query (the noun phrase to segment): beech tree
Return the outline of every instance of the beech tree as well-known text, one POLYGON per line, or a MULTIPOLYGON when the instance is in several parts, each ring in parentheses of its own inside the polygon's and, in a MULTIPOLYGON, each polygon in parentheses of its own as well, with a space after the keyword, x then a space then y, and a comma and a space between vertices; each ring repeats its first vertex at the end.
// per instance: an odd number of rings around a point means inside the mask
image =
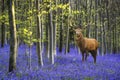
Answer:
POLYGON ((14 0, 8 0, 8 10, 9 18, 10 32, 10 51, 9 64, 9 72, 11 72, 15 70, 16 68, 16 64, 17 50, 17 42, 16 29, 15 16, 14 4, 14 0))
MULTIPOLYGON (((39 0, 37 0, 36 3, 37 17, 37 24, 36 28, 37 34, 36 33, 37 37, 37 45, 36 43, 37 47, 38 60, 38 64, 41 66, 43 66, 42 55, 42 49, 41 46, 42 48, 42 44, 41 33, 42 33, 41 30, 42 29, 41 26, 41 19, 40 21, 41 18, 39 14, 40 14, 39 9, 40 11, 39 5, 39 3, 40 5, 39 0)), ((41 1, 40 0, 40 2, 41 2, 41 1)))
MULTIPOLYGON (((14 59, 15 61, 17 52, 16 48, 17 42, 21 44, 22 43, 27 44, 25 41, 26 37, 29 43, 36 43, 38 60, 38 63, 41 67, 43 64, 43 55, 46 54, 46 55, 52 64, 54 63, 54 56, 57 55, 56 48, 58 48, 58 51, 62 53, 65 48, 64 54, 65 52, 65 54, 70 51, 71 44, 75 44, 74 38, 73 40, 74 33, 72 32, 75 27, 81 26, 83 34, 85 37, 96 38, 99 42, 99 50, 101 55, 103 55, 107 53, 118 53, 120 48, 120 42, 119 44, 120 38, 120 9, 120 1, 118 0, 14 0, 7 0, 9 4, 9 8, 6 8, 6 2, 5 0, 1 0, 0 3, 2 4, 0 7, 0 35, 1 47, 3 47, 6 39, 8 42, 10 38, 10 48, 11 54, 9 55, 12 55, 10 59, 12 59, 12 58, 14 54, 14 59), (24 35, 24 29, 33 34, 30 35, 27 33, 30 37, 28 40, 28 36, 24 35), (8 23, 7 16, 5 12, 9 11, 9 25, 8 23), (13 1, 15 4, 15 9, 14 11, 14 6, 13 1), (17 41, 16 38, 16 34, 18 34, 17 37, 17 41), (31 38, 35 39, 33 42, 31 38), (42 52, 44 48, 45 52, 42 52), (16 28, 17 26, 17 30, 16 32, 16 28), (11 1, 12 5, 10 3, 11 1)), ((12 61, 9 63, 13 62, 14 64, 17 63, 12 61)))
MULTIPOLYGON (((5 23, 4 19, 3 19, 1 25, 1 47, 4 47, 5 41, 5 23)), ((1 4, 2 8, 1 6, 2 9, 1 10, 3 18, 6 16, 5 15, 5 0, 2 0, 2 6, 1 4)))

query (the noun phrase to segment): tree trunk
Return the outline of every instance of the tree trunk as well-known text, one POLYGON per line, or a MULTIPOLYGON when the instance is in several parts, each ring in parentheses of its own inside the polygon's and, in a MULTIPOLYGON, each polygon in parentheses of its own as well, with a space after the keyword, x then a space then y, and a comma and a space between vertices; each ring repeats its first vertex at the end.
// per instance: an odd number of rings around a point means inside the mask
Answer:
POLYGON ((67 34, 66 37, 67 35, 66 39, 65 52, 66 55, 67 53, 69 50, 68 51, 69 47, 69 24, 68 22, 67 30, 67 34))
MULTIPOLYGON (((63 46, 63 15, 61 16, 60 27, 60 31, 59 34, 60 32, 59 41, 59 52, 62 52, 63 46)), ((63 0, 61 0, 60 2, 62 5, 63 1, 63 0)), ((63 11, 61 9, 60 11, 61 15, 63 11)))
POLYGON ((54 21, 53 23, 53 52, 55 56, 56 54, 56 26, 54 21))
POLYGON ((41 39, 41 22, 39 14, 39 0, 37 0, 36 3, 37 17, 37 27, 36 28, 37 32, 36 36, 37 34, 37 46, 36 44, 37 48, 38 60, 38 62, 39 66, 43 66, 42 52, 42 47, 41 49, 42 44, 41 39))
POLYGON ((113 51, 112 53, 113 46, 112 42, 113 44, 112 32, 112 27, 110 30, 110 36, 111 34, 110 39, 110 52, 112 55, 113 51))
POLYGON ((86 31, 86 37, 90 38, 91 28, 90 27, 90 23, 88 23, 86 31))
POLYGON ((106 25, 104 25, 105 23, 103 25, 103 36, 104 48, 104 54, 106 54, 107 50, 107 45, 106 40, 107 38, 106 33, 107 29, 106 31, 106 25))
MULTIPOLYGON (((50 58, 50 53, 49 49, 50 45, 49 47, 50 44, 50 40, 49 42, 50 38, 49 35, 50 33, 48 28, 50 27, 48 21, 46 24, 46 54, 47 58, 50 58)), ((49 18, 49 15, 48 16, 49 18)))
POLYGON ((97 25, 98 15, 97 8, 98 4, 98 0, 95 0, 95 14, 96 12, 95 17, 95 39, 99 40, 98 39, 98 30, 97 25))
MULTIPOLYGON (((4 47, 5 41, 5 24, 6 23, 2 22, 1 29, 1 47, 4 47)), ((4 14, 5 6, 4 4, 5 2, 6 1, 2 0, 2 14, 4 14)))
POLYGON ((10 31, 10 51, 9 64, 9 72, 11 72, 15 70, 16 68, 16 62, 17 48, 17 41, 16 30, 15 17, 14 3, 14 0, 8 0, 8 9, 9 17, 10 31))
MULTIPOLYGON (((57 20, 58 10, 56 10, 56 13, 54 10, 55 14, 54 19, 55 19, 53 29, 53 43, 54 41, 53 46, 53 52, 55 56, 56 54, 56 35, 57 31, 56 33, 57 29, 57 20)), ((56 0, 55 5, 57 8, 58 1, 56 0)))
POLYGON ((70 22, 70 17, 71 13, 70 15, 71 11, 71 0, 69 0, 69 5, 70 3, 69 7, 69 11, 68 20, 67 24, 68 22, 67 31, 66 39, 65 50, 65 54, 67 54, 67 53, 69 50, 68 51, 69 47, 69 30, 70 24, 69 26, 70 22))
MULTIPOLYGON (((107 37, 108 35, 107 44, 108 53, 110 53, 110 43, 111 45, 110 36, 111 38, 110 31, 110 26, 111 28, 110 20, 109 9, 109 5, 107 5, 106 9, 107 21, 108 30, 108 34, 107 37)), ((107 0, 107 4, 110 4, 108 2, 107 0)))
POLYGON ((114 22, 115 25, 114 26, 115 33, 114 38, 115 36, 115 40, 114 45, 115 43, 114 49, 114 53, 117 53, 117 36, 116 23, 116 15, 113 16, 115 16, 114 19, 115 19, 114 22))
MULTIPOLYGON (((49 29, 50 35, 50 60, 51 64, 54 64, 54 59, 53 46, 53 18, 52 9, 50 12, 50 17, 49 15, 50 19, 50 25, 49 29)), ((50 1, 50 6, 51 8, 52 4, 50 1)))
MULTIPOLYGON (((62 32, 63 34, 62 25, 60 25, 60 30, 59 43, 59 52, 62 52, 63 42, 63 36, 62 32)), ((62 24, 61 22, 60 24, 62 24)))

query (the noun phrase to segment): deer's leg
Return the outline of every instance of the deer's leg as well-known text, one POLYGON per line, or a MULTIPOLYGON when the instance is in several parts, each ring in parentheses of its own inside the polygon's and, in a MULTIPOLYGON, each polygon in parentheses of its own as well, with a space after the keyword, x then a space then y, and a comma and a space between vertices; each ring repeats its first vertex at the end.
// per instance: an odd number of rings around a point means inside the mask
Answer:
POLYGON ((97 50, 95 50, 91 52, 92 56, 94 58, 94 62, 96 65, 96 62, 97 50))
POLYGON ((86 51, 85 58, 86 61, 88 56, 89 56, 88 51, 86 51))
POLYGON ((82 62, 84 62, 84 53, 82 53, 82 62))
POLYGON ((84 63, 85 57, 85 51, 82 51, 82 60, 84 63))

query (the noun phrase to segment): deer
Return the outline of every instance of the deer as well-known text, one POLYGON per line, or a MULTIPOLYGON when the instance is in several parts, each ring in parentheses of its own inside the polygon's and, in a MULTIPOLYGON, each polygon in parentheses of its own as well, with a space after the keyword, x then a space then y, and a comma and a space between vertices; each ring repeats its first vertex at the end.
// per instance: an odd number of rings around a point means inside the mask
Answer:
POLYGON ((80 28, 76 28, 75 30, 74 28, 75 34, 75 38, 77 45, 79 48, 82 54, 82 60, 83 62, 86 61, 89 54, 90 52, 94 60, 95 65, 96 63, 97 52, 98 46, 98 41, 96 39, 92 38, 88 38, 84 37, 82 33, 82 29, 80 28))

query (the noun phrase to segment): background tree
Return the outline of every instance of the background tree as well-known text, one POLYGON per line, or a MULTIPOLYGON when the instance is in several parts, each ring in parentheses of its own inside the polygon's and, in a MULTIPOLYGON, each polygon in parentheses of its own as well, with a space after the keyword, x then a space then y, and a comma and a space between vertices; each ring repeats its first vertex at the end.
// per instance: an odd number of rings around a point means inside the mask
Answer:
MULTIPOLYGON (((34 0, 15 0, 15 12, 16 31, 18 43, 20 45, 25 43, 28 47, 28 43, 35 43, 37 48, 37 51, 38 61, 41 66, 43 63, 42 58, 43 56, 43 58, 47 56, 51 63, 54 63, 54 57, 52 57, 56 54, 57 56, 56 50, 57 50, 62 53, 64 49, 65 50, 64 52, 65 54, 69 52, 71 47, 71 45, 75 45, 73 29, 81 25, 82 30, 83 34, 85 37, 96 38, 99 42, 99 47, 100 55, 103 55, 107 53, 118 53, 120 48, 120 42, 119 44, 120 38, 120 11, 119 12, 120 7, 119 3, 120 3, 118 0, 71 0, 42 0, 38 1, 34 0), (23 33, 27 30, 28 31, 27 35, 23 33), (43 51, 47 51, 45 52, 43 54, 43 51), (32 33, 31 35, 28 33, 32 33), (30 37, 27 36, 29 35, 30 37)), ((8 17, 7 19, 8 14, 6 14, 8 10, 4 4, 6 4, 6 0, 1 0, 0 3, 2 4, 0 7, 0 25, 1 25, 0 29, 0 33, 1 47, 5 41, 4 41, 5 39, 8 43, 11 37, 10 35, 10 31, 8 26, 12 24, 8 24, 8 17), (1 26, 6 26, 4 27, 1 26)))
MULTIPOLYGON (((39 10, 40 12, 39 5, 39 0, 37 0, 36 3, 37 17, 37 27, 36 25, 37 35, 36 33, 37 37, 37 45, 36 43, 37 47, 37 51, 38 57, 38 62, 40 66, 43 66, 42 55, 42 41, 41 36, 42 38, 41 33, 42 33, 41 30, 42 29, 41 26, 41 22, 40 18, 41 18, 40 14, 39 10)), ((40 0, 40 2, 41 2, 41 1, 40 0)))
POLYGON ((6 1, 2 0, 2 10, 1 10, 3 18, 1 25, 1 47, 4 47, 5 41, 5 35, 6 37, 5 32, 5 2, 6 1))
POLYGON ((14 71, 16 68, 16 64, 17 50, 17 40, 16 31, 16 27, 15 23, 16 25, 15 20, 15 15, 14 4, 14 0, 8 0, 8 9, 9 17, 10 31, 10 51, 9 64, 9 72, 14 71))

